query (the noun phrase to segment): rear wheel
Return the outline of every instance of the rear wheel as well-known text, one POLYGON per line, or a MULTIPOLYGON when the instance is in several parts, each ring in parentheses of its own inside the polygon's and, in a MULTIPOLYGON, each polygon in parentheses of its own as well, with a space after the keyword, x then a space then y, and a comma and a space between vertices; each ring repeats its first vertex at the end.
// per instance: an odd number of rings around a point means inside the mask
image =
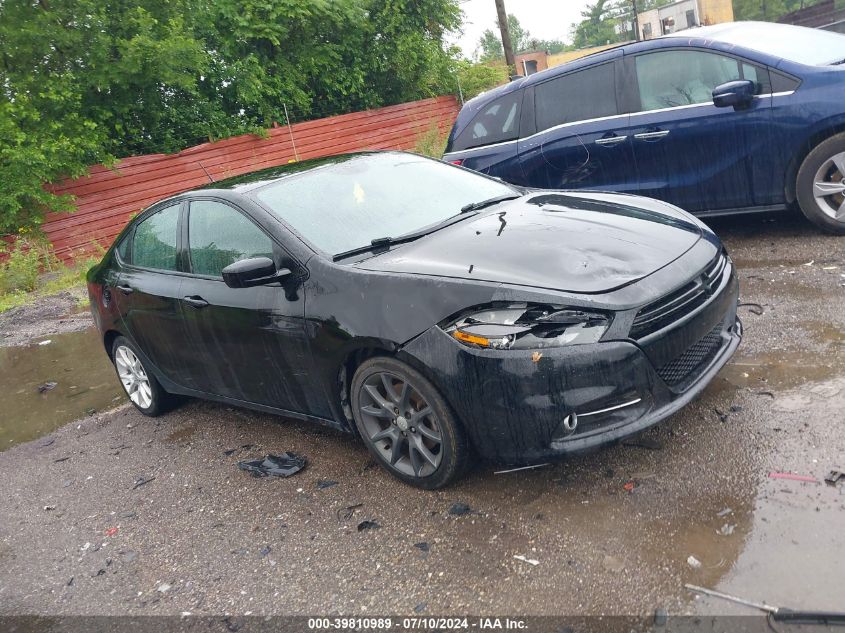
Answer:
POLYGON ((820 144, 809 153, 799 169, 796 186, 798 200, 801 210, 809 220, 824 230, 837 234, 845 234, 845 134, 839 134, 828 139, 820 144))
POLYGON ((353 415, 358 430, 369 450, 389 472, 406 483, 424 489, 435 489, 445 486, 463 473, 470 461, 470 451, 463 429, 436 388, 420 373, 408 365, 393 358, 377 357, 365 361, 356 371, 352 381, 351 392, 353 415))
POLYGON ((171 396, 163 389, 154 376, 144 365, 135 347, 124 337, 120 336, 115 339, 112 349, 112 358, 120 381, 127 395, 134 406, 145 415, 154 417, 163 413, 171 402, 171 396))

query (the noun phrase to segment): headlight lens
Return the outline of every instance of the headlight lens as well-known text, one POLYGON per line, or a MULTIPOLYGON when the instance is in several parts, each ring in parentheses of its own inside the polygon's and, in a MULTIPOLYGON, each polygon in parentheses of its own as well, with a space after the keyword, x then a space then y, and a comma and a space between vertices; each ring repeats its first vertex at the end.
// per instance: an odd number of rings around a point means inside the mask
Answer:
POLYGON ((610 325, 611 319, 608 314, 579 308, 531 303, 510 303, 472 309, 441 327, 458 341, 468 346, 493 349, 535 349, 598 342, 610 325))

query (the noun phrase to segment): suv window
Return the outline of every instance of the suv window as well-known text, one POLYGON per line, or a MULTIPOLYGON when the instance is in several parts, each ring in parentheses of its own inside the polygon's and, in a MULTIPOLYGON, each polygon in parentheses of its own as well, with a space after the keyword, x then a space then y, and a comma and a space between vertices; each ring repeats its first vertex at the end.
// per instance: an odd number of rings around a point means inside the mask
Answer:
POLYGON ((521 89, 515 91, 497 99, 484 106, 465 129, 456 138, 450 151, 457 151, 498 142, 516 139, 518 135, 521 105, 523 93, 521 89))
POLYGON ((613 61, 565 75, 537 85, 535 89, 535 115, 538 132, 560 124, 614 115, 618 114, 615 85, 613 61))
POLYGON ((131 252, 132 264, 136 266, 168 271, 177 271, 177 247, 178 235, 179 203, 156 212, 139 223, 135 228, 131 252))
POLYGON ((724 83, 741 79, 746 79, 756 82, 758 95, 771 92, 767 69, 726 56, 710 52, 691 50, 673 50, 644 54, 636 57, 635 61, 641 107, 639 111, 644 111, 711 102, 713 89, 724 83))
POLYGON ((271 239, 249 219, 234 208, 218 201, 191 201, 190 206, 188 236, 191 266, 191 271, 195 274, 221 277, 223 268, 237 261, 253 257, 263 256, 272 258, 273 248, 271 239))

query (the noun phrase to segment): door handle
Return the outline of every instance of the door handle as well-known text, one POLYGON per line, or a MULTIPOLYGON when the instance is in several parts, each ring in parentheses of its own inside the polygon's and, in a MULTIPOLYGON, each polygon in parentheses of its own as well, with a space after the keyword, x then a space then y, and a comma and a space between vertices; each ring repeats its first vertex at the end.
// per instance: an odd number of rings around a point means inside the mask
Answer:
POLYGON ((668 135, 670 131, 668 130, 662 130, 660 131, 656 131, 641 133, 634 135, 634 138, 640 140, 655 140, 660 139, 668 135))
POLYGON ((119 285, 115 287, 119 290, 119 291, 125 295, 133 294, 134 290, 134 289, 127 285, 119 285))
POLYGON ((615 135, 610 137, 600 138, 595 141, 595 144, 602 146, 614 146, 624 141, 628 138, 626 135, 615 135))
POLYGON ((188 296, 183 298, 183 302, 184 301, 193 307, 199 309, 205 307, 209 305, 207 301, 198 296, 194 295, 195 296, 188 296))

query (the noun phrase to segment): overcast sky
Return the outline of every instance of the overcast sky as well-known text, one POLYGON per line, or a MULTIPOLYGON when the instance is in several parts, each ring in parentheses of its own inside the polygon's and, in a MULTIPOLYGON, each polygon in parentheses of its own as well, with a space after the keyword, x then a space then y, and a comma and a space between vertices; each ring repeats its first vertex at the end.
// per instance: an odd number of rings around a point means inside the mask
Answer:
MULTIPOLYGON (((507 12, 516 16, 523 27, 529 31, 532 36, 538 39, 563 39, 567 42, 571 40, 569 35, 572 25, 580 20, 580 14, 590 0, 504 0, 507 12)), ((457 42, 468 57, 472 57, 483 30, 496 28, 496 12, 494 0, 465 0, 461 5, 464 12, 464 32, 457 42)))

